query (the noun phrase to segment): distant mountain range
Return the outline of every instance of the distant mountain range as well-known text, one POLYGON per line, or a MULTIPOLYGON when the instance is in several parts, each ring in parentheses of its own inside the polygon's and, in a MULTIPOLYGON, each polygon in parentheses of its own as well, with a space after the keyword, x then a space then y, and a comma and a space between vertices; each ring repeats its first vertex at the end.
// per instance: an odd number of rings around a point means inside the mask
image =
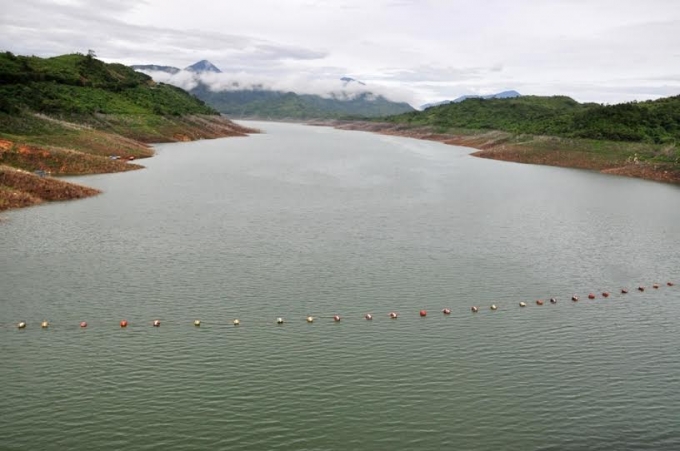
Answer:
MULTIPOLYGON (((200 79, 200 74, 209 73, 222 73, 220 69, 206 59, 182 69, 197 75, 198 85, 189 92, 224 114, 233 117, 240 117, 283 120, 288 119, 298 120, 355 117, 379 117, 415 111, 408 103, 391 101, 381 95, 374 94, 369 91, 357 93, 349 93, 341 90, 353 84, 367 86, 364 82, 346 76, 341 78, 338 87, 338 92, 323 96, 312 94, 302 94, 258 88, 239 89, 239 85, 235 83, 230 90, 214 91, 200 79)), ((132 65, 133 69, 144 72, 162 71, 173 75, 183 70, 172 66, 150 65, 132 65)))
POLYGON ((461 96, 453 100, 447 100, 421 105, 421 109, 425 109, 436 106, 443 105, 451 103, 458 103, 468 99, 474 98, 491 99, 495 99, 514 98, 522 96, 520 93, 514 90, 509 90, 498 93, 483 96, 473 95, 467 95, 461 96))

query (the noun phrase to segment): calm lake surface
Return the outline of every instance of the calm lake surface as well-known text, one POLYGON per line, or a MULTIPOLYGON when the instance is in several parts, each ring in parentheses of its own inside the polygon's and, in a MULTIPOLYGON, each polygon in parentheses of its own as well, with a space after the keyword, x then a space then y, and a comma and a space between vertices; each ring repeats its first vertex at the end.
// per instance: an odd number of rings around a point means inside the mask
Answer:
POLYGON ((105 192, 98 197, 5 213, 0 228, 0 450, 126 449, 331 450, 595 450, 680 450, 680 187, 583 171, 506 163, 470 157, 470 149, 411 139, 288 124, 248 123, 267 132, 249 137, 157 146, 157 156, 143 161, 145 170, 75 179, 105 192), (46 331, 39 327, 43 318, 52 322, 46 331), (28 321, 28 329, 16 330, 20 320, 28 321), (126 330, 117 325, 123 318, 131 323, 126 330), (307 315, 318 317, 312 325, 304 322, 307 315))

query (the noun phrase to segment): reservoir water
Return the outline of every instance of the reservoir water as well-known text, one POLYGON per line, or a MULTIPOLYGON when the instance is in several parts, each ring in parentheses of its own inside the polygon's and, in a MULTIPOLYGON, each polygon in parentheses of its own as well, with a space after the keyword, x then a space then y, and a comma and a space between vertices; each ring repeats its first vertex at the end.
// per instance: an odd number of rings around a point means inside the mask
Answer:
POLYGON ((599 450, 680 450, 680 251, 680 187, 583 171, 474 159, 468 149, 412 139, 288 124, 250 123, 266 132, 248 137, 158 145, 156 157, 142 161, 147 170, 79 178, 75 181, 104 190, 98 197, 4 213, 0 229, 0 450, 126 449, 331 450, 599 450), (24 331, 15 327, 22 319, 29 323, 24 331), (131 324, 124 330, 117 323, 125 318, 131 324), (42 319, 50 320, 50 328, 40 329, 42 319))

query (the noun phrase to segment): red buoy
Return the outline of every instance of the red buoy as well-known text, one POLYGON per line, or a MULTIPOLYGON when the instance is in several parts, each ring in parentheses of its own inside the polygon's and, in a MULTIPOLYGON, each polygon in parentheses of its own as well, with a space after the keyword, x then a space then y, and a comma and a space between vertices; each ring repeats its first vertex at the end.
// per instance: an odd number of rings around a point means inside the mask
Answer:
POLYGON ((395 319, 399 316, 398 315, 396 312, 390 312, 389 315, 390 318, 395 319))
POLYGON ((335 322, 339 322, 341 319, 339 315, 335 315, 334 314, 333 319, 335 322))
POLYGON ((419 315, 422 317, 426 317, 427 313, 426 310, 420 310, 419 315))
POLYGON ((622 295, 623 294, 627 294, 628 292, 628 290, 624 288, 624 289, 621 290, 622 295))
POLYGON ((368 313, 365 315, 365 319, 367 320, 371 320, 373 319, 372 314, 368 313))
POLYGON ((83 328, 87 327, 87 322, 83 321, 81 322, 80 323, 80 327, 83 328))
POLYGON ((153 327, 159 327, 160 325, 160 320, 154 320, 153 323, 153 327))
POLYGON ((595 299, 595 295, 591 293, 588 295, 589 300, 590 299, 595 299))
POLYGON ((478 308, 476 306, 472 306, 474 307, 471 307, 471 311, 474 313, 477 313, 478 312, 478 308))
POLYGON ((129 156, 128 159, 130 161, 135 160, 135 156, 129 156))
POLYGON ((604 292, 603 291, 602 296, 606 298, 609 297, 609 292, 604 292))
POLYGON ((654 289, 658 289, 659 287, 659 285, 658 284, 654 284, 653 287, 654 289))
POLYGON ((444 308, 442 311, 443 314, 447 315, 451 314, 451 309, 447 308, 444 308))
POLYGON ((669 286, 674 286, 674 283, 672 282, 667 282, 667 286, 671 287, 669 286))
POLYGON ((123 319, 120 323, 120 327, 123 328, 127 327, 128 323, 128 321, 124 320, 123 319))
POLYGON ((645 291, 645 287, 641 286, 639 286, 638 289, 638 291, 643 292, 645 291))
POLYGON ((536 300, 536 304, 539 305, 539 306, 544 305, 544 301, 540 299, 538 300, 536 300))

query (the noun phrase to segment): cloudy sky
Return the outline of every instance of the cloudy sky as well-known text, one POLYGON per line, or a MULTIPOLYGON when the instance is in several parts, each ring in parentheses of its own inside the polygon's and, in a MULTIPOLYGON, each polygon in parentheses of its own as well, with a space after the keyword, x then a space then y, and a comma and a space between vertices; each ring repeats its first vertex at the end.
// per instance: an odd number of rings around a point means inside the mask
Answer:
POLYGON ((226 72, 218 83, 258 83, 282 90, 315 91, 345 75, 365 81, 371 89, 417 105, 467 94, 485 94, 513 88, 524 94, 548 95, 564 94, 581 101, 612 103, 680 94, 680 2, 676 0, 251 0, 232 1, 204 0, 0 0, 0 49, 16 53, 49 56, 92 49, 105 61, 129 64, 159 64, 183 67, 206 58, 226 72))

